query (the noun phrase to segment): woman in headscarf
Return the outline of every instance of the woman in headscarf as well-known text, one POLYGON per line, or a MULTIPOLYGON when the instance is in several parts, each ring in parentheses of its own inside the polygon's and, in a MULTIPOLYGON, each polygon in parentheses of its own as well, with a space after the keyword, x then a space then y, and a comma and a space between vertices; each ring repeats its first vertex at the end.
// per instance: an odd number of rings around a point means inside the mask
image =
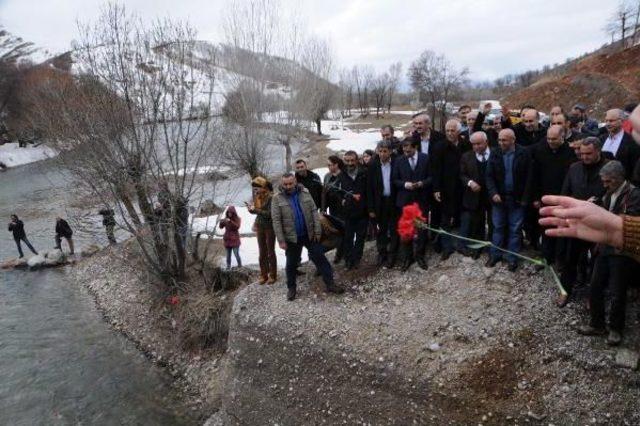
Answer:
POLYGON ((256 219, 254 225, 254 230, 257 235, 259 250, 260 278, 259 284, 273 284, 277 279, 277 263, 275 251, 275 236, 271 216, 272 185, 266 178, 259 176, 252 179, 253 197, 253 203, 247 205, 249 212, 256 215, 256 219))

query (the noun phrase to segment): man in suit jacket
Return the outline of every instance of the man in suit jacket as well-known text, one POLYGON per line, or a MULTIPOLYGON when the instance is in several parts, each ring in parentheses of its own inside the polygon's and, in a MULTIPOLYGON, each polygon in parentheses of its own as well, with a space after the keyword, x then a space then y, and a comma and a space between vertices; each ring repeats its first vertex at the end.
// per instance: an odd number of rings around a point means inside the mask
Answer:
MULTIPOLYGON (((526 207, 529 203, 531 180, 531 160, 528 150, 516 144, 515 133, 510 129, 504 129, 499 134, 500 150, 492 154, 487 167, 487 186, 492 203, 492 219, 494 228, 492 243, 499 248, 504 246, 505 234, 507 238, 506 248, 510 251, 517 253, 521 250, 522 238, 521 232, 526 207)), ((492 247, 490 258, 487 263, 487 267, 493 267, 502 257, 501 252, 492 247)), ((515 271, 518 265, 516 257, 508 253, 505 257, 510 271, 515 271)))
POLYGON ((602 151, 607 159, 615 159, 621 162, 625 169, 627 180, 632 178, 635 166, 640 156, 640 148, 635 142, 632 136, 622 130, 622 122, 624 115, 623 111, 618 108, 607 111, 605 119, 607 133, 601 137, 603 144, 602 151))
MULTIPOLYGON (((428 171, 432 176, 439 173, 441 165, 442 154, 445 144, 445 138, 443 134, 432 129, 430 116, 425 113, 419 113, 413 117, 413 126, 415 130, 412 136, 419 152, 427 155, 428 171)), ((432 188, 429 186, 427 197, 428 212, 424 211, 425 218, 428 214, 430 224, 435 228, 441 227, 441 214, 440 203, 434 199, 432 188)), ((441 242, 437 235, 431 236, 434 241, 434 249, 437 253, 441 251, 441 242)))
MULTIPOLYGON (((446 138, 447 140, 442 152, 441 165, 438 169, 438 173, 433 175, 434 199, 440 204, 441 214, 441 227, 448 232, 452 232, 460 226, 460 209, 462 189, 459 178, 460 159, 462 152, 461 144, 459 137, 461 126, 460 122, 456 119, 448 120, 445 126, 446 138)), ((442 247, 441 260, 447 260, 454 251, 454 242, 453 237, 442 236, 442 247)))
MULTIPOLYGON (((404 155, 395 159, 392 177, 393 183, 397 191, 396 206, 400 209, 410 204, 417 202, 424 215, 428 210, 428 199, 431 194, 432 178, 429 172, 428 154, 418 152, 412 138, 408 138, 403 141, 403 149, 404 155)), ((427 239, 427 233, 424 229, 418 232, 415 250, 415 257, 419 266, 425 270, 429 267, 424 257, 427 239)), ((413 243, 403 244, 404 258, 402 270, 408 269, 414 258, 413 243)))
MULTIPOLYGON (((463 154, 460 163, 460 179, 463 190, 462 202, 461 235, 465 237, 482 240, 487 240, 486 230, 488 225, 490 235, 492 235, 491 207, 486 184, 486 168, 492 152, 488 145, 488 138, 485 132, 480 131, 472 134, 471 139, 472 150, 463 154)), ((461 243, 463 253, 477 259, 481 253, 481 249, 477 249, 471 252, 467 249, 467 243, 461 243)))
POLYGON ((377 261, 377 267, 386 262, 386 267, 391 268, 395 265, 398 246, 398 236, 396 227, 398 218, 395 200, 397 190, 393 184, 392 177, 394 167, 392 159, 393 148, 391 141, 383 140, 377 144, 377 155, 372 161, 369 167, 367 185, 367 201, 369 218, 377 227, 378 231, 376 239, 376 245, 378 254, 377 261))
POLYGON ((345 232, 343 242, 343 250, 345 261, 345 265, 348 270, 356 269, 358 267, 362 257, 368 222, 367 207, 367 168, 359 166, 357 153, 354 151, 347 151, 343 157, 345 168, 341 175, 341 187, 343 191, 343 202, 345 217, 345 232))

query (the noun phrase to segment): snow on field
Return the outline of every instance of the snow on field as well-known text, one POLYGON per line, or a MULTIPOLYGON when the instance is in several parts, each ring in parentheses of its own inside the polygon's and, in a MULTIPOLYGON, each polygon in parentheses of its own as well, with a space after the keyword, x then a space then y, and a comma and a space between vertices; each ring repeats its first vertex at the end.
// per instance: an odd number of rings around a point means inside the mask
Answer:
POLYGON ((54 157, 58 154, 56 151, 44 145, 36 147, 29 145, 25 148, 19 148, 17 143, 7 143, 0 146, 0 162, 4 163, 6 167, 14 167, 39 161, 54 157))
MULTIPOLYGON (((341 127, 340 121, 327 120, 322 122, 322 133, 329 135, 331 139, 327 147, 334 151, 340 151, 353 150, 360 153, 367 149, 375 149, 377 142, 380 141, 380 133, 376 130, 375 132, 369 131, 357 132, 345 127, 341 127)), ((349 123, 344 123, 346 127, 349 123)))
MULTIPOLYGON (((259 262, 259 252, 257 238, 252 230, 252 227, 256 216, 251 214, 246 207, 236 206, 236 210, 241 219, 241 225, 240 229, 241 239, 240 253, 242 261, 244 265, 257 265, 259 262)), ((222 238, 225 230, 218 227, 218 215, 199 218, 193 218, 192 234, 196 234, 199 232, 215 232, 214 238, 222 238)), ((276 254, 279 269, 284 267, 286 260, 285 252, 280 248, 276 241, 276 254)), ((303 250, 302 259, 303 262, 309 260, 305 249, 303 250)), ((232 258, 232 265, 235 266, 235 258, 232 258)), ((225 261, 222 257, 220 262, 224 263, 225 261)))

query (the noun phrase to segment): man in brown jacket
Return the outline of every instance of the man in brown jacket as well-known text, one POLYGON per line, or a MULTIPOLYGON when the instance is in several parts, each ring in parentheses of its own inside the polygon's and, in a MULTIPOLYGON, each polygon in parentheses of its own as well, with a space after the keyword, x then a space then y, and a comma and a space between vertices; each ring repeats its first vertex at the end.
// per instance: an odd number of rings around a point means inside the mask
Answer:
POLYGON ((297 183, 295 176, 291 173, 285 173, 282 177, 280 188, 272 200, 271 211, 274 231, 280 248, 286 251, 286 271, 288 292, 287 299, 293 301, 296 295, 296 273, 303 247, 307 248, 310 258, 320 273, 326 286, 326 292, 341 293, 345 290, 334 285, 333 269, 324 254, 324 250, 320 243, 322 229, 318 211, 313 199, 307 189, 297 183))

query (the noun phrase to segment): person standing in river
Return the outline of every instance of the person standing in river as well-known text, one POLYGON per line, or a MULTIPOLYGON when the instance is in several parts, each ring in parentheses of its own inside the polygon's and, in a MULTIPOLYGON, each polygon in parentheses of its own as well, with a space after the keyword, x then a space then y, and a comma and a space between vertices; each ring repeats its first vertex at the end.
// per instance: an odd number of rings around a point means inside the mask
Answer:
POLYGON ((8 230, 13 233, 13 237, 17 247, 19 253, 19 257, 23 258, 24 256, 21 245, 21 241, 25 242, 27 246, 34 254, 38 255, 38 253, 31 244, 27 238, 24 230, 24 226, 23 222, 19 219, 17 215, 13 214, 11 216, 11 221, 8 226, 8 230))
POLYGON ((55 233, 55 242, 56 244, 55 249, 62 250, 61 246, 61 242, 62 238, 65 238, 68 244, 70 250, 70 254, 73 255, 74 253, 74 246, 72 238, 73 231, 67 221, 58 216, 56 219, 55 233))

